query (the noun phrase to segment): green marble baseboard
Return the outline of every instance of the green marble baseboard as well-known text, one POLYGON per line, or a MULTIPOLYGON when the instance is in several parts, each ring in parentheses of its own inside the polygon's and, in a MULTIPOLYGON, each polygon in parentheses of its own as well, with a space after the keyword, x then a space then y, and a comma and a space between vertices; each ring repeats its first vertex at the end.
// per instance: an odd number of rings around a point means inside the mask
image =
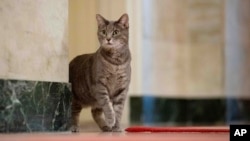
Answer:
POLYGON ((69 129, 69 124, 71 116, 71 91, 69 83, 49 82, 37 81, 15 80, 10 80, 0 79, 0 132, 36 132, 45 131, 43 132, 52 131, 65 131, 69 129))
POLYGON ((250 123, 250 99, 223 98, 207 98, 209 99, 196 98, 190 99, 178 98, 149 97, 149 100, 145 99, 145 97, 130 97, 130 120, 131 124, 159 125, 174 125, 185 126, 202 125, 206 126, 213 125, 222 125, 236 123, 250 123))

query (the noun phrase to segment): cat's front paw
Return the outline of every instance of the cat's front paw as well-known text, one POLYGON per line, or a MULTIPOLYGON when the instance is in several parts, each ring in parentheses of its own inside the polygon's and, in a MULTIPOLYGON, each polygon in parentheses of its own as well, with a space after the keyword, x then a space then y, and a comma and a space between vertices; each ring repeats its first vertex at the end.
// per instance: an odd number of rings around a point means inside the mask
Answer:
POLYGON ((71 127, 71 132, 76 133, 80 131, 78 126, 75 126, 75 125, 71 127))
POLYGON ((102 128, 101 126, 101 130, 104 132, 111 132, 113 130, 111 128, 107 126, 103 126, 102 128))
POLYGON ((114 126, 112 129, 112 132, 122 132, 124 130, 122 128, 118 126, 114 126))

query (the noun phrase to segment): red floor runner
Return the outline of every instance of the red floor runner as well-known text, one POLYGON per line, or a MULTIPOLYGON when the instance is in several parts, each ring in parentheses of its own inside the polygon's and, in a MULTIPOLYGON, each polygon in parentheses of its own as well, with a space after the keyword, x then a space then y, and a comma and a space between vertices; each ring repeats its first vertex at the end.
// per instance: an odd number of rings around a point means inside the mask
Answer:
POLYGON ((207 133, 205 132, 221 132, 221 133, 225 132, 229 132, 229 127, 154 127, 138 126, 132 126, 134 127, 130 127, 126 129, 124 129, 128 132, 199 132, 199 133, 203 132, 207 133))

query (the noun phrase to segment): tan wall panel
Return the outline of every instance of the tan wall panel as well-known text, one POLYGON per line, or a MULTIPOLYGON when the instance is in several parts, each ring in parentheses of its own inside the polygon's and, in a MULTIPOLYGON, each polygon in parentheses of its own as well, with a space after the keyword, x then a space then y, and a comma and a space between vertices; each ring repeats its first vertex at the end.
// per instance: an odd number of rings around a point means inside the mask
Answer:
MULTIPOLYGON (((144 32, 143 43, 145 45, 151 45, 151 56, 147 56, 143 59, 151 58, 152 63, 148 75, 152 80, 151 84, 144 93, 146 93, 158 96, 169 97, 188 97, 192 98, 195 97, 199 98, 204 97, 204 98, 213 97, 224 97, 224 69, 224 6, 224 1, 212 0, 208 1, 196 0, 182 1, 184 0, 172 0, 152 1, 151 11, 152 17, 144 16, 151 19, 151 26, 146 25, 149 23, 144 23, 145 29, 152 28, 150 32, 144 32)), ((142 77, 143 84, 147 80, 142 77)))
POLYGON ((96 15, 97 8, 97 4, 95 0, 70 0, 69 3, 69 58, 70 60, 76 56, 81 54, 94 52, 98 48, 99 44, 96 36, 97 26, 95 15, 96 15))

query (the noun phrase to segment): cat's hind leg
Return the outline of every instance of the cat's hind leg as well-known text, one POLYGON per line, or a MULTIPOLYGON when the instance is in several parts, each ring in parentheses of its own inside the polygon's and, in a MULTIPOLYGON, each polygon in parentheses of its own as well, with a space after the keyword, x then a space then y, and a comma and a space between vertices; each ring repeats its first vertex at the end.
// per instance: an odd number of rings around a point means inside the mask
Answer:
POLYGON ((93 108, 93 106, 91 110, 92 116, 94 120, 102 131, 104 132, 108 132, 112 131, 111 129, 107 124, 105 120, 104 113, 103 115, 103 110, 100 108, 93 108))
POLYGON ((79 103, 78 105, 73 99, 71 109, 72 116, 71 114, 72 117, 70 118, 72 118, 71 121, 71 131, 74 132, 79 132, 79 119, 80 113, 82 109, 82 107, 79 103))

